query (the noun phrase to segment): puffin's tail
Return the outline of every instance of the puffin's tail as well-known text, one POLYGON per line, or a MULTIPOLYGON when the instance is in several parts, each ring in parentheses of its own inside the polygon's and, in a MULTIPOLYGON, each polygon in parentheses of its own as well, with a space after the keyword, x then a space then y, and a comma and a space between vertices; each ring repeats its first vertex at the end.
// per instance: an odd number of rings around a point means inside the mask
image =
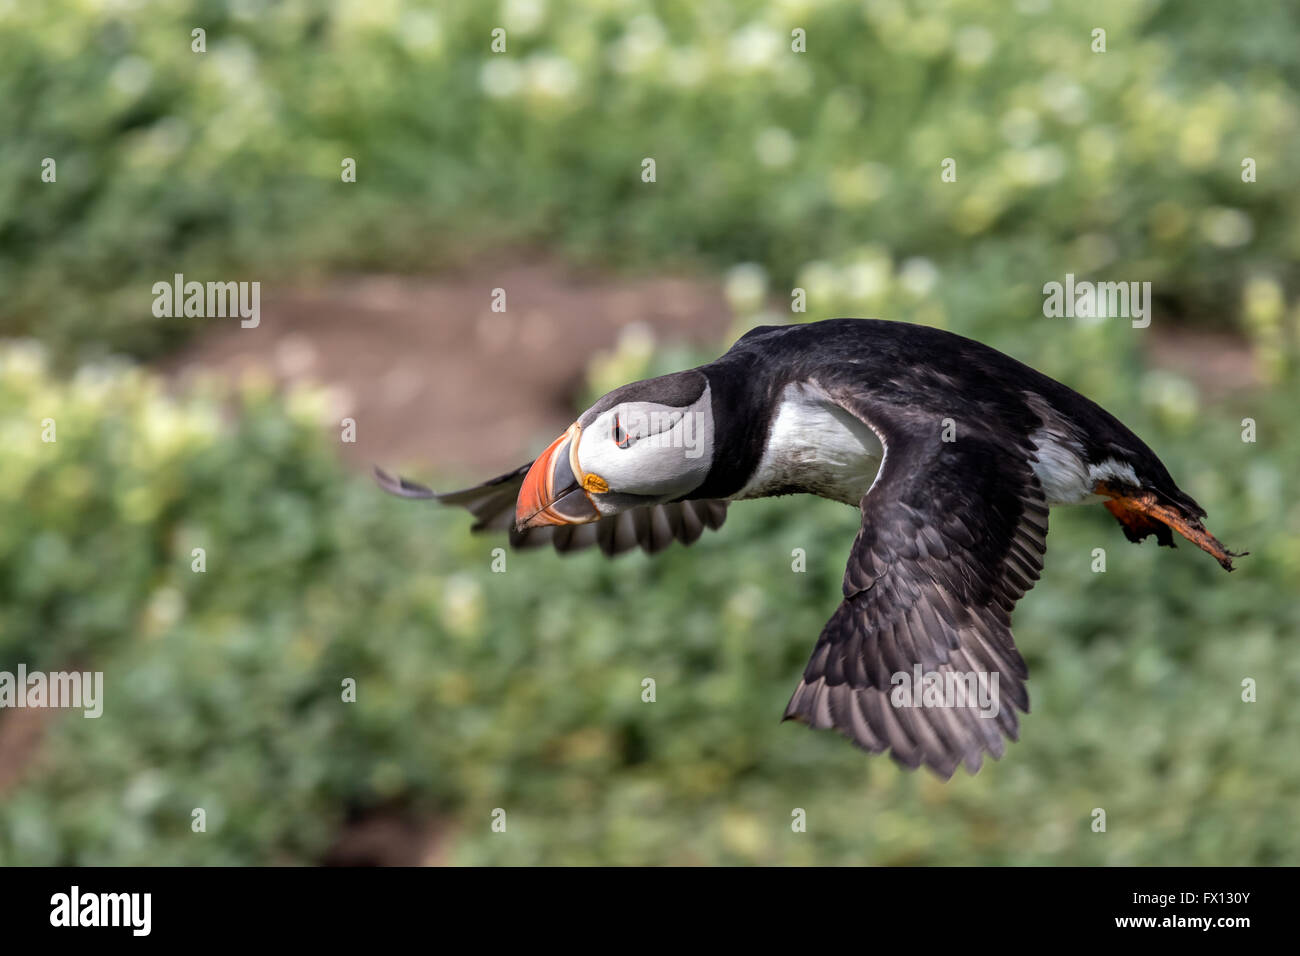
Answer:
POLYGON ((1192 499, 1180 493, 1181 500, 1161 500, 1170 498, 1151 490, 1141 489, 1102 481, 1096 485, 1095 493, 1111 498, 1103 504, 1120 523, 1128 540, 1136 543, 1155 533, 1159 545, 1174 547, 1171 529, 1214 557, 1225 570, 1233 571, 1232 558, 1244 556, 1250 552, 1231 552, 1205 527, 1201 519, 1206 514, 1192 499))

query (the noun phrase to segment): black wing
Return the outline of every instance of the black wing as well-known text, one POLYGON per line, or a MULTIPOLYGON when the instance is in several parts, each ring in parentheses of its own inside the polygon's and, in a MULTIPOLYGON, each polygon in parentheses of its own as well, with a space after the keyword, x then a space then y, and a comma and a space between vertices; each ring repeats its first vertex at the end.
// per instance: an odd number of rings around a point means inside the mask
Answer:
POLYGON ((1032 448, 983 422, 958 420, 955 441, 942 442, 942 418, 922 409, 874 404, 858 391, 830 390, 829 397, 871 426, 885 444, 885 457, 876 481, 860 503, 864 524, 856 537, 843 580, 844 600, 824 628, 785 715, 820 728, 835 728, 871 753, 890 751, 893 759, 913 769, 923 763, 947 779, 962 762, 972 774, 980 767, 985 751, 1000 758, 1007 738, 1018 739, 1018 710, 1028 712, 1027 669, 1014 644, 1009 622, 1013 606, 1041 575, 1049 509, 1032 467, 1032 448), (979 702, 948 696, 937 706, 905 706, 901 673, 913 685, 917 665, 947 687, 957 675, 984 675, 997 715, 982 717, 979 702))
POLYGON ((508 531, 511 547, 522 549, 552 544, 557 552, 568 553, 596 545, 608 556, 614 556, 639 547, 650 555, 661 551, 675 540, 687 545, 696 541, 706 528, 716 530, 725 522, 727 502, 716 500, 683 501, 631 509, 620 514, 583 525, 547 526, 520 531, 514 527, 516 499, 525 476, 531 466, 531 462, 513 471, 468 489, 442 494, 376 468, 375 475, 380 486, 391 493, 403 497, 432 499, 444 504, 464 507, 476 518, 472 531, 508 531))

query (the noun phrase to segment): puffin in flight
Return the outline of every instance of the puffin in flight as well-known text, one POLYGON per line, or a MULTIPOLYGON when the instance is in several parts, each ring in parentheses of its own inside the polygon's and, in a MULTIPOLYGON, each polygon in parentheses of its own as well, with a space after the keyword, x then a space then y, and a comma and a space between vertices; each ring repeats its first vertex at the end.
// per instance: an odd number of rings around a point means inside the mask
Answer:
POLYGON ((514 548, 551 543, 560 553, 597 546, 610 557, 637 547, 654 554, 675 540, 688 544, 723 524, 729 502, 803 492, 860 507, 862 523, 846 562, 842 601, 824 626, 784 716, 820 728, 834 728, 870 753, 887 752, 908 769, 926 765, 946 780, 960 764, 974 774, 986 753, 1001 758, 1006 738, 1019 739, 1017 710, 1028 713, 1027 670, 1010 629, 1013 606, 1041 575, 1050 506, 1099 501, 1117 518, 1130 542, 1152 535, 1171 548, 1175 531, 1232 570, 1233 556, 1201 523, 1206 512, 1176 484, 1153 451, 1113 416, 1074 390, 987 346, 936 328, 882 320, 835 319, 813 323, 753 328, 710 364, 616 388, 591 406, 534 461, 474 488, 442 494, 375 469, 380 485, 394 494, 464 507, 477 519, 473 529, 507 531, 514 548), (912 675, 933 677, 931 707, 897 692, 912 675), (978 705, 970 675, 995 691, 1001 706, 978 705), (972 692, 943 697, 944 686, 972 692))

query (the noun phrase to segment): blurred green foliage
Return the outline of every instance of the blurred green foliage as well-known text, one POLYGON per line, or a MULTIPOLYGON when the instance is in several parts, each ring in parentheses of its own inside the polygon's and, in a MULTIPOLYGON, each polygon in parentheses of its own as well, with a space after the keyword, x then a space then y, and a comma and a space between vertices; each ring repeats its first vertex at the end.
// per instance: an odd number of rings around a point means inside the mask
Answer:
POLYGON ((0 660, 39 669, 92 668, 106 673, 104 716, 50 713, 35 761, 0 803, 0 863, 263 863, 319 860, 347 818, 375 810, 434 822, 460 863, 1295 863, 1300 857, 1295 801, 1300 793, 1300 661, 1294 653, 1300 546, 1295 470, 1300 444, 1287 403, 1253 399, 1262 442, 1243 445, 1234 415, 1161 419, 1158 406, 1132 416, 1190 490, 1209 505, 1218 533, 1253 552, 1230 579, 1199 551, 1131 547, 1101 508, 1055 513, 1046 576, 1017 610, 1017 634, 1031 669, 1032 712, 1005 760, 945 784, 867 757, 836 736, 777 721, 817 632, 835 604, 856 510, 813 499, 783 499, 736 506, 723 531, 654 558, 510 554, 505 574, 489 570, 499 539, 469 536, 463 515, 383 496, 367 479, 343 476, 320 423, 325 404, 302 393, 286 404, 265 388, 245 387, 230 415, 210 388, 173 400, 139 370, 94 367, 60 383, 33 345, 0 351, 0 430, 7 456, 0 482, 0 660), (1094 806, 1108 810, 1108 833, 1089 831, 1094 806), (793 808, 808 810, 808 834, 790 832, 793 808), (494 808, 507 809, 507 836, 489 831, 494 808), (1258 680, 1258 703, 1240 701, 1244 677, 1258 680), (208 833, 189 831, 194 807, 208 812, 208 833), (792 549, 807 550, 808 573, 791 573, 792 549), (1107 549, 1107 573, 1090 571, 1095 547, 1107 549), (357 703, 342 703, 342 680, 357 680, 357 703), (641 702, 643 678, 657 681, 657 702, 641 702), (193 548, 205 548, 206 571, 193 571, 193 548), (44 420, 54 420, 56 442, 41 441, 44 420))
MULTIPOLYGON (((0 9, 0 173, 0 330, 41 336, 62 357, 115 349, 150 355, 193 325, 151 318, 149 286, 176 273, 256 280, 348 266, 419 270, 503 241, 548 244, 574 256, 633 266, 758 262, 787 290, 809 264, 926 257, 941 267, 949 290, 991 268, 1009 273, 1003 296, 951 298, 946 305, 994 318, 1038 304, 1037 289, 1066 272, 1154 282, 1162 315, 1230 325, 1247 278, 1261 274, 1293 302, 1300 287, 1299 13, 1291 4, 1025 0, 1012 11, 992 0, 743 3, 558 0, 428 3, 393 0, 205 0, 100 4, 52 0, 0 9), (40 182, 42 158, 58 161, 58 183, 40 182), (357 160, 357 183, 340 182, 342 158, 357 160), (956 159, 957 183, 941 182, 940 162, 956 159), (506 29, 506 53, 490 52, 493 28, 506 29), (640 181, 644 157, 657 160, 657 182, 640 181), (206 29, 207 53, 190 51, 194 28, 206 29), (1243 158, 1257 161, 1257 182, 1241 181, 1243 158), (1096 26, 1107 28, 1107 52, 1092 52, 1096 26), (792 30, 806 30, 806 53, 791 52, 792 30)), ((840 290, 860 315, 880 306, 870 279, 851 271, 840 290)))
MULTIPOLYGON (((1300 502, 1297 362, 1297 14, 1283 4, 989 3, 572 3, 228 2, 101 4, 55 0, 0 8, 0 330, 43 341, 0 346, 0 667, 104 670, 105 715, 46 714, 34 762, 0 796, 0 863, 308 863, 320 860, 349 819, 377 812, 431 822, 457 863, 1294 864, 1300 862, 1300 655, 1300 502), (1009 351, 1109 406, 1155 448, 1228 546, 1252 551, 1230 578, 1196 550, 1131 546, 1101 508, 1054 512, 1046 573, 1015 614, 1034 707, 1005 760, 944 784, 778 718, 838 593, 857 512, 812 498, 745 503, 720 533, 654 558, 511 554, 505 575, 489 570, 497 539, 469 536, 465 516, 390 498, 339 466, 316 396, 205 385, 173 397, 148 373, 101 356, 158 354, 189 327, 149 316, 150 283, 172 276, 269 279, 348 267, 420 270, 501 242, 538 243, 627 268, 724 268, 738 326, 762 320, 794 283, 808 290, 810 318, 869 313, 951 327, 1009 351), (1156 322, 1211 321, 1248 334, 1269 386, 1208 406, 1186 380, 1143 370, 1139 334, 1119 320, 1091 324, 1041 318, 1041 284, 1067 273, 1155 283, 1156 322), (508 55, 489 53, 490 29, 508 28, 508 55), (58 158, 58 183, 39 182, 42 157, 58 158), (358 183, 339 182, 342 157, 358 159, 358 183), (807 29, 808 54, 788 52, 793 27, 807 29), (207 29, 208 53, 189 52, 193 27, 207 29), (958 183, 941 183, 939 162, 958 159, 958 183), (808 574, 791 573, 791 549, 807 550, 808 574), (657 158, 657 183, 639 181, 644 156, 657 158), (1108 53, 1090 51, 1096 25, 1108 28, 1108 53), (1244 156, 1258 160, 1258 183, 1240 181, 1244 156), (808 833, 790 832, 793 808, 808 810, 808 833), (495 807, 508 811, 508 834, 489 831, 495 807), (208 811, 208 833, 190 832, 193 808, 208 811), (1242 679, 1258 680, 1258 703, 1241 702, 1242 679), (1093 808, 1107 810, 1108 832, 1090 832, 1093 808), (1257 421, 1258 442, 1241 441, 1242 418, 1257 421), (1093 549, 1107 549, 1107 573, 1092 573, 1093 549), (340 700, 345 677, 358 681, 357 703, 340 700), (641 702, 643 678, 657 680, 657 702, 641 702)), ((593 390, 684 365, 687 355, 635 348, 593 366, 593 390)))

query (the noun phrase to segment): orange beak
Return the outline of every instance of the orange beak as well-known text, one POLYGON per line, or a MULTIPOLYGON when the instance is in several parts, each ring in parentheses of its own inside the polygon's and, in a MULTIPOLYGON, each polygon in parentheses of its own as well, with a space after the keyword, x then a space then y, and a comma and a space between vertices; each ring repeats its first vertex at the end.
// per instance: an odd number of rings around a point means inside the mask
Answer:
POLYGON ((526 475, 517 499, 516 527, 520 530, 551 525, 567 525, 588 523, 599 519, 601 515, 580 483, 581 470, 577 462, 577 444, 582 430, 576 422, 562 435, 550 444, 535 461, 526 475))

